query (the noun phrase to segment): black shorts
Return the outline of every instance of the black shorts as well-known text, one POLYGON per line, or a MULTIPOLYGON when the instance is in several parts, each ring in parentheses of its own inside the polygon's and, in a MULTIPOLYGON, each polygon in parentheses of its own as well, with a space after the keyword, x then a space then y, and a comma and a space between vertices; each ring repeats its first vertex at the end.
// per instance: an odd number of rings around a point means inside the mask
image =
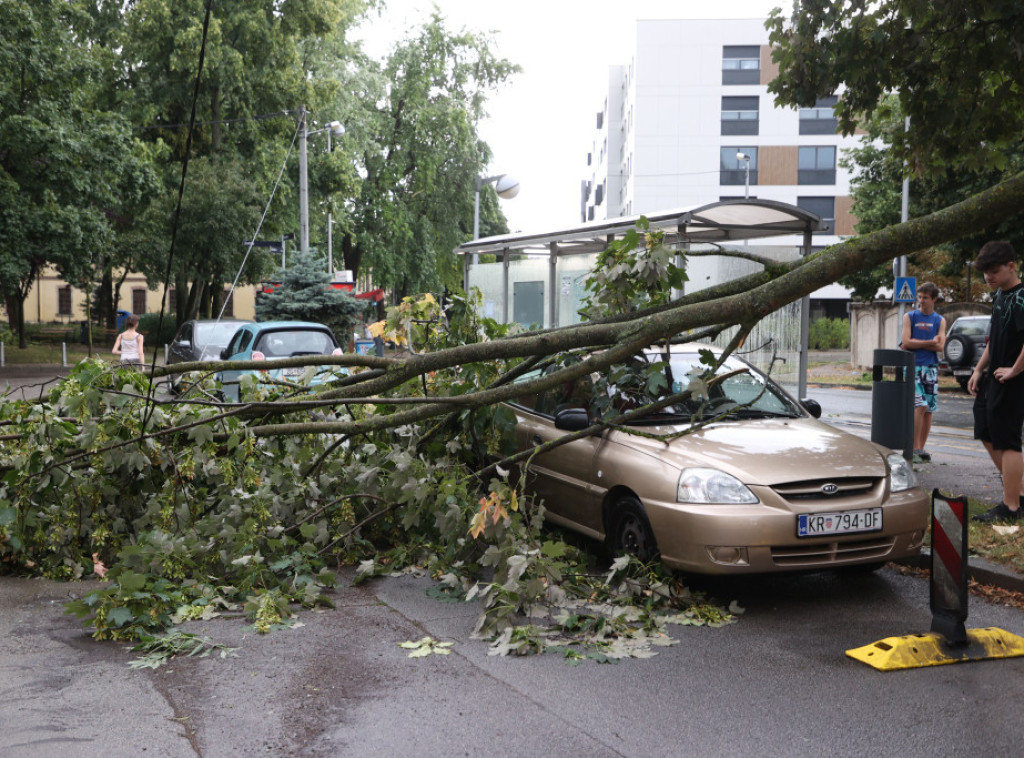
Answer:
POLYGON ((974 405, 974 437, 985 442, 990 442, 994 450, 1022 450, 1022 425, 1024 425, 1024 385, 1020 382, 999 383, 991 374, 986 373, 981 380, 974 405))

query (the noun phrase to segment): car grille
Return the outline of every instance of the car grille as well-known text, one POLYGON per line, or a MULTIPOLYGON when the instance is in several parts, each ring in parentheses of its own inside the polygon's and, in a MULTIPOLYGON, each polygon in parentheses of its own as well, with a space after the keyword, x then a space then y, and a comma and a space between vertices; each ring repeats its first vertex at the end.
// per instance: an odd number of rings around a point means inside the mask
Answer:
POLYGON ((785 500, 805 504, 809 501, 817 501, 833 504, 841 501, 845 498, 861 498, 876 492, 880 500, 884 480, 880 478, 866 477, 823 479, 792 482, 774 486, 772 489, 785 500), (825 494, 822 489, 827 485, 835 485, 837 489, 833 494, 825 494))
POLYGON ((807 567, 830 566, 873 558, 882 559, 890 553, 895 543, 895 538, 878 538, 848 542, 832 542, 791 546, 771 546, 771 554, 775 565, 783 567, 807 567))

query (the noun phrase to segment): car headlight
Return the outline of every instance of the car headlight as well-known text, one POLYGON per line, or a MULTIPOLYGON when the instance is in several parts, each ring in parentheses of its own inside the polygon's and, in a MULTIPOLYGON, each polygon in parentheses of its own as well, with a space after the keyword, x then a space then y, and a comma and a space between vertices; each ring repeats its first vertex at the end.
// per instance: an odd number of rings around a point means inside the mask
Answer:
POLYGON ((899 492, 907 490, 917 485, 916 478, 911 466, 902 455, 895 453, 890 453, 886 459, 889 468, 890 486, 890 492, 899 492))
POLYGON ((710 468, 685 468, 681 473, 677 488, 677 501, 685 503, 746 504, 757 503, 758 499, 746 486, 735 477, 719 470, 710 468))

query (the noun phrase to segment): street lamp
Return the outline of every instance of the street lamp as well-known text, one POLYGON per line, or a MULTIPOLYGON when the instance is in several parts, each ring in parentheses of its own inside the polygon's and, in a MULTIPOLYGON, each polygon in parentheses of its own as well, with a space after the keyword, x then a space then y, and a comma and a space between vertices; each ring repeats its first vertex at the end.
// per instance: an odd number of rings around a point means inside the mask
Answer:
MULTIPOLYGON (((307 131, 306 110, 302 105, 299 110, 299 116, 300 120, 299 129, 300 147, 299 152, 299 166, 300 240, 300 251, 307 254, 309 247, 308 177, 307 141, 309 136, 315 134, 326 131, 330 134, 340 135, 345 132, 339 121, 332 121, 324 128, 311 131, 307 131)), ((330 141, 327 147, 330 151, 330 141)))
MULTIPOLYGON (((476 176, 475 181, 473 240, 479 239, 479 216, 480 192, 486 184, 494 183, 496 192, 500 198, 511 199, 518 195, 520 187, 518 180, 507 174, 501 174, 488 177, 476 176)), ((478 254, 474 252, 473 259, 473 265, 478 264, 478 254)))
POLYGON ((745 161, 745 199, 749 199, 750 159, 750 155, 742 152, 737 152, 736 157, 737 161, 745 161))

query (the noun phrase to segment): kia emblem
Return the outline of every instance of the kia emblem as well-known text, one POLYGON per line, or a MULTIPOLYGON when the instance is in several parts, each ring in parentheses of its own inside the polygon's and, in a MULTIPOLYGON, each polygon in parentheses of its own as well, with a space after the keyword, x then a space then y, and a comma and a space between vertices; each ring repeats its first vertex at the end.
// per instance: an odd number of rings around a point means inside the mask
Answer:
POLYGON ((821 486, 821 492, 825 495, 832 495, 836 494, 839 490, 838 484, 833 483, 827 483, 821 486))

